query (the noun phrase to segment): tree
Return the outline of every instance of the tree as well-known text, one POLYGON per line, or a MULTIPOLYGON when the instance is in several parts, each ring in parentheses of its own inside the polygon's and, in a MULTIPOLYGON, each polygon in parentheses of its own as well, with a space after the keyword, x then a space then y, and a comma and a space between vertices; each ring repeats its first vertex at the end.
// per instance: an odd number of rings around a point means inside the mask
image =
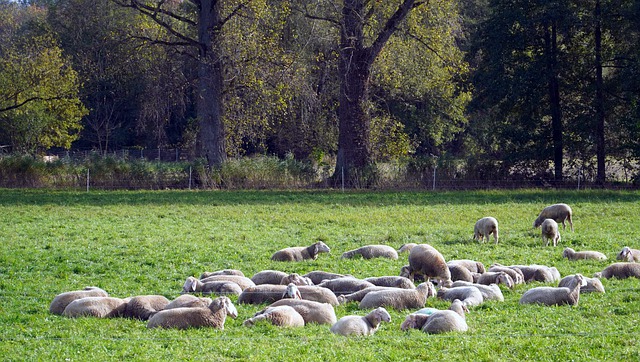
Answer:
POLYGON ((46 10, 33 6, 22 6, 11 3, 0 3, 0 32, 7 41, 0 45, 0 139, 10 143, 15 151, 28 152, 32 153, 54 147, 70 148, 71 144, 78 136, 78 132, 81 128, 80 120, 87 112, 78 97, 79 84, 76 72, 69 65, 68 59, 64 58, 55 36, 45 23, 46 10))

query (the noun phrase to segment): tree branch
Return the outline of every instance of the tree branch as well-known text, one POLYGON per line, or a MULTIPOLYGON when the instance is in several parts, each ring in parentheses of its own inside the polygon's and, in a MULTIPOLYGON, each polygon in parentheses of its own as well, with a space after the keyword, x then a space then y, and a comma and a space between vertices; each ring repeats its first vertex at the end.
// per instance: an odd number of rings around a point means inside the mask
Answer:
POLYGON ((28 103, 35 101, 49 101, 65 99, 64 97, 33 97, 25 100, 19 103, 16 103, 10 106, 0 108, 0 113, 6 112, 12 110, 19 108, 27 104, 28 103))

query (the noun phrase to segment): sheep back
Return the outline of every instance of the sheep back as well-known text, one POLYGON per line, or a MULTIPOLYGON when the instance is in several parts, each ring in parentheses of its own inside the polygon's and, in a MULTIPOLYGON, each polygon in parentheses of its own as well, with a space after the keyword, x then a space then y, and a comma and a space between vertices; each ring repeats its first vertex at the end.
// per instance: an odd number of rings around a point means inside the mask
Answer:
POLYGON ((144 295, 132 297, 126 305, 123 315, 125 318, 129 318, 143 320, 147 320, 155 314, 165 308, 170 302, 167 298, 161 295, 144 295))
POLYGON ((281 327, 302 327, 306 324, 303 318, 293 307, 286 305, 279 306, 269 307, 264 310, 259 312, 251 318, 244 321, 243 326, 252 326, 259 321, 266 320, 272 323, 273 325, 281 327))
POLYGON ((427 298, 434 295, 435 290, 433 286, 430 282, 420 284, 416 289, 408 289, 390 288, 386 290, 373 291, 365 295, 359 304, 359 309, 368 309, 380 307, 390 307, 397 310, 412 309, 418 309, 424 307, 426 302, 427 298))
POLYGON ((292 307, 301 315, 304 320, 305 324, 311 323, 322 324, 328 324, 333 325, 337 320, 334 308, 331 304, 312 301, 308 300, 292 299, 280 299, 269 306, 273 307, 285 305, 292 307))
POLYGON ((492 233, 494 240, 497 245, 499 239, 498 222, 494 217, 483 217, 476 222, 474 226, 474 240, 484 242, 486 238, 487 242, 489 238, 492 233))
POLYGON ((119 298, 109 297, 84 297, 86 298, 77 299, 68 304, 63 313, 64 316, 72 318, 90 316, 100 318, 109 318, 121 316, 124 311, 127 300, 119 298))
POLYGON ((354 250, 347 251, 342 254, 342 258, 352 258, 357 255, 361 255, 365 259, 369 259, 381 257, 396 260, 398 259, 398 255, 397 251, 393 248, 389 246, 385 245, 367 245, 354 250))
POLYGON ((102 289, 97 287, 91 287, 86 287, 81 290, 70 291, 66 292, 56 295, 50 304, 49 310, 51 314, 62 315, 64 311, 68 304, 77 299, 88 297, 109 297, 108 293, 102 289))
POLYGON ((378 277, 369 277, 364 279, 364 280, 377 286, 392 287, 406 289, 415 289, 415 284, 409 279, 405 277, 397 276, 382 276, 378 277))
POLYGON ((251 278, 252 282, 256 285, 267 284, 280 284, 280 282, 285 276, 286 278, 288 274, 284 272, 275 270, 264 270, 254 274, 251 278))
POLYGON ((408 257, 409 263, 410 275, 409 279, 412 279, 415 274, 423 275, 427 278, 433 278, 441 280, 446 284, 451 284, 451 273, 441 253, 431 246, 427 244, 420 244, 411 249, 408 257))
POLYGON ((640 278, 640 264, 631 262, 620 262, 618 263, 614 263, 606 267, 602 272, 596 273, 596 277, 624 279, 632 277, 640 278))
POLYGON ((330 248, 323 242, 319 241, 307 247, 293 247, 287 248, 277 251, 272 255, 271 260, 278 261, 297 261, 295 262, 311 259, 316 260, 319 253, 326 252, 330 252, 330 248))
POLYGON ((366 288, 376 286, 369 282, 351 277, 344 277, 346 278, 341 278, 326 280, 319 284, 317 286, 330 289, 336 296, 353 293, 366 288))
POLYGON ((565 220, 569 223, 573 232, 572 215, 572 210, 570 206, 564 203, 561 203, 548 206, 543 209, 535 220, 533 224, 534 228, 541 226, 545 219, 551 219, 557 222, 561 222, 564 228, 566 228, 565 220))
POLYGON ((309 278, 316 285, 321 283, 325 280, 335 279, 352 276, 350 275, 334 273, 323 271, 312 271, 303 275, 303 277, 309 278))

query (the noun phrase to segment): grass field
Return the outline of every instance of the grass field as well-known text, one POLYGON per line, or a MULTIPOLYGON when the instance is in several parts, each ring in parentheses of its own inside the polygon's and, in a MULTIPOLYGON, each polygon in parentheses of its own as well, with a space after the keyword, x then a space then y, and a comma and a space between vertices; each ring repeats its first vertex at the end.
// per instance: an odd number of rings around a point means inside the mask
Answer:
MULTIPOLYGON (((472 258, 483 263, 555 265, 563 275, 579 272, 589 276, 607 266, 624 245, 640 248, 640 193, 627 191, 568 191, 404 192, 226 192, 222 191, 86 192, 0 189, 0 358, 4 361, 42 360, 63 361, 141 360, 256 361, 377 361, 424 360, 491 361, 514 360, 565 361, 640 360, 640 279, 603 280, 607 293, 581 295, 579 307, 551 307, 517 304, 522 292, 538 284, 519 285, 514 291, 503 289, 506 302, 488 302, 471 310, 466 319, 471 329, 465 334, 428 335, 419 331, 401 332, 399 327, 408 311, 390 311, 393 320, 369 338, 347 338, 330 334, 328 326, 309 325, 299 329, 281 329, 268 325, 245 328, 241 323, 262 307, 238 305, 239 318, 227 320, 224 330, 147 330, 144 322, 124 319, 66 318, 49 314, 48 305, 56 294, 94 284, 117 297, 159 293, 171 299, 178 296, 186 277, 224 268, 241 269, 248 277, 265 268, 302 273, 315 270, 349 273, 357 277, 396 275, 406 262, 406 253, 397 260, 341 260, 342 252, 367 244, 386 244, 396 248, 407 242, 430 243, 448 259, 472 258), (557 248, 543 246, 538 231, 532 228, 533 220, 545 205, 563 201, 573 206, 575 232, 562 231, 562 240, 557 248), (310 244, 320 239, 333 250, 314 261, 284 264, 270 261, 270 254, 284 247, 310 244), (500 220, 500 244, 472 242, 475 220, 488 214, 500 220), (604 251, 609 261, 568 261, 560 256, 564 247, 604 251)), ((338 317, 350 314, 366 314, 353 303, 336 307, 338 317)), ((448 303, 429 298, 427 305, 446 309, 448 303)))

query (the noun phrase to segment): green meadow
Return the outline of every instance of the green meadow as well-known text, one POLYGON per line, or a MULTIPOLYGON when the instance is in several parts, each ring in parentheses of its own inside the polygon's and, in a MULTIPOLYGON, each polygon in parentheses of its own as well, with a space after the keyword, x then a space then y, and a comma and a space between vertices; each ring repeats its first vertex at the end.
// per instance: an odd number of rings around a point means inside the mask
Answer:
MULTIPOLYGON (((429 360, 484 361, 567 361, 640 360, 640 279, 603 280, 606 294, 582 294, 578 307, 518 305, 522 292, 541 283, 519 285, 513 290, 503 289, 505 302, 489 302, 471 309, 467 317, 470 330, 463 334, 428 335, 418 330, 403 332, 398 327, 410 311, 391 311, 392 323, 383 323, 375 336, 352 338, 333 335, 327 326, 311 325, 291 330, 264 324, 249 328, 241 323, 265 306, 237 305, 238 319, 227 319, 224 330, 147 330, 145 322, 125 319, 67 318, 48 313, 49 304, 56 294, 95 285, 118 297, 160 293, 170 299, 178 296, 186 277, 226 268, 241 269, 247 277, 267 268, 302 274, 316 269, 359 276, 397 275, 408 256, 401 254, 399 260, 377 259, 340 259, 342 252, 368 244, 385 244, 398 248, 407 242, 428 243, 437 248, 447 259, 474 259, 485 264, 543 264, 557 267, 563 276, 579 272, 589 276, 610 264, 624 245, 640 249, 640 191, 548 191, 544 190, 432 192, 250 191, 134 191, 92 192, 0 189, 0 354, 5 361, 95 361, 118 360, 146 361, 167 360, 220 361, 397 361, 429 360), (575 232, 564 230, 558 247, 544 247, 533 222, 542 207, 561 201, 573 207, 575 232), (270 261, 271 253, 288 246, 308 246, 319 239, 332 249, 314 261, 286 263, 270 261), (474 221, 484 216, 495 216, 500 223, 500 243, 472 241, 474 221), (607 261, 569 261, 561 257, 565 246, 580 250, 598 250, 609 256, 607 261)), ((368 313, 352 303, 336 307, 337 316, 368 313)), ((426 305, 446 309, 449 303, 429 298, 426 305)))

